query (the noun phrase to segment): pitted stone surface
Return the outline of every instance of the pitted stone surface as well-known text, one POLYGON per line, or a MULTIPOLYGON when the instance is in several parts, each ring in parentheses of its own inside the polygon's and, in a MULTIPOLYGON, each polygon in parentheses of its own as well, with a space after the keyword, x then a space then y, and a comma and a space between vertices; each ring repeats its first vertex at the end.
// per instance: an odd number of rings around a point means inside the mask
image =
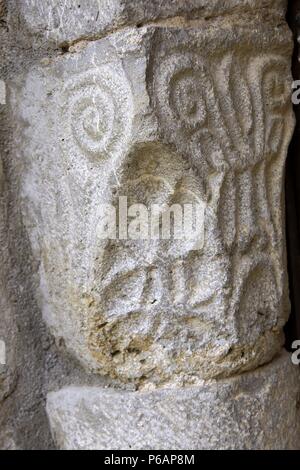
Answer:
POLYGON ((290 357, 285 353, 270 364, 236 377, 222 381, 213 381, 199 387, 177 388, 148 392, 129 392, 99 389, 95 387, 70 387, 48 394, 47 411, 54 437, 60 449, 110 449, 114 450, 153 449, 194 449, 297 449, 299 445, 299 368, 292 365, 290 357))
POLYGON ((1 319, 0 326, 0 339, 1 343, 0 348, 0 438, 0 448, 12 448, 13 444, 13 439, 8 437, 7 417, 8 413, 5 401, 12 393, 17 384, 17 375, 16 352, 18 336, 13 312, 12 303, 7 290, 8 268, 8 261, 9 255, 8 251, 7 228, 7 183, 4 172, 2 160, 2 156, 0 154, 0 258, 1 262, 0 271, 0 315, 1 319))
POLYGON ((252 10, 259 15, 284 15, 287 0, 191 0, 187 1, 177 0, 86 0, 82 1, 66 0, 23 0, 16 5, 19 15, 19 21, 23 23, 25 27, 35 40, 39 38, 59 44, 76 41, 80 39, 91 38, 103 35, 123 26, 134 24, 140 25, 144 23, 170 19, 175 20, 175 24, 186 19, 202 19, 234 13, 240 14, 252 10))
POLYGON ((287 148, 293 128, 293 117, 290 99, 290 77, 291 36, 285 24, 278 23, 279 8, 267 19, 247 13, 232 24, 225 18, 206 22, 199 27, 154 25, 121 30, 104 39, 83 44, 75 51, 36 66, 12 85, 11 102, 17 124, 14 138, 18 145, 17 157, 24 164, 22 193, 24 218, 36 258, 40 263, 40 291, 44 317, 58 341, 62 337, 68 349, 90 370, 145 388, 172 384, 197 384, 202 378, 223 377, 254 368, 271 360, 281 347, 283 339, 282 329, 288 314, 282 211, 283 169, 287 148), (120 195, 133 202, 169 204, 197 198, 206 204, 204 243, 203 250, 195 250, 186 242, 144 242, 140 240, 104 241, 98 233, 104 204, 116 204, 120 195))
POLYGON ((0 0, 0 78, 7 92, 0 105, 0 339, 6 342, 6 364, 0 364, 0 449, 45 449, 53 446, 45 410, 45 394, 50 390, 60 390, 49 394, 47 408, 54 437, 61 448, 244 448, 299 448, 299 374, 286 355, 276 359, 283 340, 282 327, 288 314, 282 209, 283 164, 293 125, 290 101, 290 58, 292 54, 291 35, 285 23, 286 0, 0 0), (131 203, 161 203, 166 211, 169 204, 200 201, 206 204, 203 248, 197 250, 189 240, 155 242, 105 241, 101 238, 102 203, 114 203, 124 194, 131 203), (45 325, 36 301, 39 282, 39 294, 45 325))
POLYGON ((43 389, 61 388, 64 383, 83 383, 87 386, 65 388, 48 396, 48 414, 58 445, 63 448, 259 448, 297 448, 299 440, 297 397, 299 386, 298 370, 286 358, 276 359, 267 366, 224 380, 203 382, 204 378, 233 376, 271 360, 282 345, 282 328, 288 313, 282 220, 282 183, 285 154, 293 126, 289 95, 291 43, 284 21, 284 1, 233 0, 151 1, 0 1, 1 42, 8 68, 0 78, 6 79, 8 101, 1 127, 1 151, 8 180, 0 179, 0 309, 2 316, 0 335, 8 339, 7 364, 0 367, 0 448, 51 446, 44 420, 43 389), (206 204, 204 247, 197 252, 187 241, 154 243, 102 241, 99 236, 100 204, 116 202, 123 194, 133 203, 156 202, 166 204, 199 200, 206 204), (41 325, 34 299, 36 284, 30 275, 39 267, 42 312, 60 348, 59 354, 41 325), (32 258, 17 212, 19 207, 19 179, 22 185, 22 211, 36 260, 32 258), (123 381, 121 388, 139 388, 138 392, 93 389, 87 384, 116 384, 111 378, 123 381), (85 373, 66 353, 65 346, 88 370, 109 376, 105 379, 85 373), (15 33, 18 28, 18 39, 9 50, 5 37, 15 33), (76 372, 71 376, 69 358, 76 372))

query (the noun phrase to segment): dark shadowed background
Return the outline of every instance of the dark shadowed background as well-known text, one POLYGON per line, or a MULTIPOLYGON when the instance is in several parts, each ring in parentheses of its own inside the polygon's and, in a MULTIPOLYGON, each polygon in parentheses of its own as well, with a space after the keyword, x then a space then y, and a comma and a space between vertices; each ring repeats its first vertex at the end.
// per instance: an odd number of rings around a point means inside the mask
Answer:
MULTIPOLYGON (((286 337, 286 345, 287 349, 291 349, 291 344, 294 339, 300 339, 300 104, 294 107, 297 122, 294 135, 289 149, 286 170, 286 217, 287 221, 286 225, 287 235, 288 264, 291 307, 291 315, 285 329, 286 337)), ((300 48, 296 38, 300 35, 300 0, 290 0, 287 16, 288 22, 293 32, 295 46, 294 51, 292 68, 294 80, 300 80, 300 64, 298 58, 300 55, 300 48)))

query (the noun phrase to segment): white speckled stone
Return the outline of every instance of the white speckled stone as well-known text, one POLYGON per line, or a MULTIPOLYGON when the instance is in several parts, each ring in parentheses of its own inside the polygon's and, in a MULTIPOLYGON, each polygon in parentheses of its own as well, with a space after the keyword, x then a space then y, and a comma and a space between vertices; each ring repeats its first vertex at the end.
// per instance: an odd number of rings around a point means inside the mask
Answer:
POLYGON ((289 313, 284 231, 284 163, 294 124, 290 95, 292 40, 285 18, 287 0, 0 0, 0 79, 5 85, 6 97, 0 100, 0 339, 6 339, 7 364, 0 366, 0 447, 5 449, 52 447, 43 399, 50 389, 47 408, 52 433, 59 448, 148 449, 258 449, 299 448, 299 370, 282 351, 283 328, 289 313), (117 205, 119 196, 127 196, 130 204, 159 204, 166 213, 170 205, 199 202, 206 207, 200 249, 189 240, 103 240, 103 205, 117 205))
POLYGON ((42 0, 23 0, 14 7, 19 16, 19 21, 23 23, 24 31, 28 30, 31 36, 59 44, 66 42, 72 42, 87 38, 94 38, 131 24, 139 24, 176 18, 189 19, 201 19, 233 13, 241 14, 245 10, 253 9, 261 16, 266 8, 274 14, 284 14, 285 10, 286 0, 191 0, 187 1, 177 0, 83 0, 42 0))
MULTIPOLYGON (((71 52, 34 66, 11 85, 10 98, 16 124, 14 135, 18 159, 23 165, 22 180, 23 216, 40 269, 40 293, 44 317, 58 341, 62 337, 66 346, 87 369, 142 388, 170 384, 197 384, 203 378, 225 377, 254 368, 271 360, 283 344, 282 328, 288 316, 288 306, 282 209, 284 164, 294 122, 291 101, 291 35, 285 23, 277 24, 282 9, 275 2, 266 15, 260 16, 249 8, 258 2, 238 2, 244 13, 204 21, 124 28, 102 39, 85 43, 71 52), (205 204, 204 246, 197 250, 187 241, 102 240, 98 230, 103 212, 103 204, 118 205, 118 196, 126 196, 131 203, 170 205, 198 200, 205 204)), ((225 2, 204 3, 206 11, 225 2)))
POLYGON ((131 392, 102 389, 94 387, 68 387, 48 394, 47 411, 54 437, 60 449, 178 449, 298 449, 300 440, 299 391, 299 368, 292 365, 289 355, 285 353, 271 363, 256 370, 227 380, 210 382, 197 387, 165 389, 148 392, 131 392))

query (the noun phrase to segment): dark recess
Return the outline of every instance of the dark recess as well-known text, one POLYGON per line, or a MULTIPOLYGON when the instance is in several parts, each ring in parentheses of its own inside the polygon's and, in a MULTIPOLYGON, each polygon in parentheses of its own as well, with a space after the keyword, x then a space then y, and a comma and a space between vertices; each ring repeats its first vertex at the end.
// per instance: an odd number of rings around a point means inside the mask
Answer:
MULTIPOLYGON (((300 216, 300 116, 300 104, 294 106, 296 118, 296 128, 289 148, 286 169, 286 222, 287 250, 289 283, 291 306, 291 314, 288 322, 285 328, 286 340, 286 348, 290 351, 293 340, 300 339, 300 216)), ((298 33, 300 36, 300 0, 289 0, 287 18, 289 25, 293 32, 295 44, 292 65, 292 71, 294 80, 300 80, 300 64, 298 58, 300 54, 300 46, 297 41, 298 33)))

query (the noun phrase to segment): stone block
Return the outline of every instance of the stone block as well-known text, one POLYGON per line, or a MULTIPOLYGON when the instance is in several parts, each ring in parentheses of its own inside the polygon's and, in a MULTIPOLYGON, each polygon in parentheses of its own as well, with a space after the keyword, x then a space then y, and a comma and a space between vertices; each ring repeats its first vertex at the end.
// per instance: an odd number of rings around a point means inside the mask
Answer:
POLYGON ((259 16, 272 14, 277 15, 285 15, 286 0, 225 0, 191 0, 187 1, 177 0, 122 0, 86 0, 82 1, 66 0, 22 0, 13 6, 13 15, 18 15, 19 21, 35 40, 39 38, 58 45, 69 44, 84 39, 96 38, 112 32, 117 29, 129 25, 141 25, 152 22, 167 21, 180 25, 187 20, 205 20, 214 17, 231 14, 239 15, 252 10, 259 16))
POLYGON ((162 389, 149 392, 133 392, 101 389, 96 387, 68 387, 48 394, 47 411, 53 435, 60 449, 150 450, 247 449, 267 450, 276 449, 298 449, 300 438, 299 393, 299 367, 292 365, 289 354, 285 353, 269 364, 249 373, 245 373, 230 379, 205 383, 201 386, 182 388, 162 389))
POLYGON ((260 17, 246 11, 235 24, 227 21, 226 17, 195 24, 168 25, 154 24, 136 28, 125 28, 97 41, 85 42, 70 52, 37 65, 10 85, 10 100, 15 119, 16 158, 23 164, 22 210, 36 259, 40 264, 40 292, 44 317, 58 341, 62 338, 67 348, 90 370, 144 388, 170 384, 197 384, 204 378, 225 377, 254 368, 270 360, 280 350, 283 340, 282 328, 287 318, 288 308, 282 209, 284 162, 294 123, 291 101, 291 35, 284 23, 278 24, 277 16, 260 17), (124 195, 130 204, 160 204, 165 212, 171 204, 200 202, 205 205, 204 245, 196 250, 189 240, 108 240, 103 238, 103 206, 116 205, 124 195))

